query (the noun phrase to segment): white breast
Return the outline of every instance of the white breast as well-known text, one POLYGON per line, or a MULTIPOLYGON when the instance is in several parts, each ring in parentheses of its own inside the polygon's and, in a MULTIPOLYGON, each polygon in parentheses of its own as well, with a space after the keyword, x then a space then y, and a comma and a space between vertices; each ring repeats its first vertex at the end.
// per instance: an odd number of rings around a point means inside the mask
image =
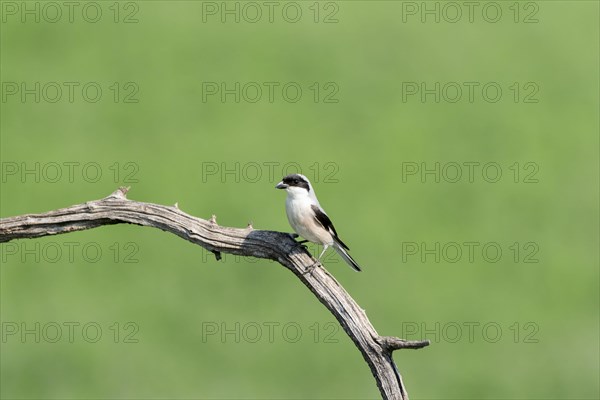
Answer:
POLYGON ((313 203, 308 196, 292 196, 288 195, 286 199, 286 213, 290 224, 297 234, 314 243, 331 245, 333 241, 331 234, 322 227, 314 218, 314 211, 310 208, 313 203))

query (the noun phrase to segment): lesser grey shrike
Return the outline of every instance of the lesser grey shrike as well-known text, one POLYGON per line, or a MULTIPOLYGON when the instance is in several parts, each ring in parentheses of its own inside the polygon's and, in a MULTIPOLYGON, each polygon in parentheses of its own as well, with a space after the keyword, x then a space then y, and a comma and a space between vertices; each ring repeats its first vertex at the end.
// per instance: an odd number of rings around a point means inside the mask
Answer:
POLYGON ((325 246, 322 252, 318 258, 319 262, 325 252, 330 246, 334 248, 341 257, 356 271, 361 271, 360 267, 348 253, 349 248, 340 239, 330 219, 323 209, 320 205, 313 188, 309 181, 304 175, 298 174, 290 174, 282 179, 276 186, 277 189, 283 189, 287 191, 286 206, 286 212, 289 223, 296 233, 308 241, 325 246))

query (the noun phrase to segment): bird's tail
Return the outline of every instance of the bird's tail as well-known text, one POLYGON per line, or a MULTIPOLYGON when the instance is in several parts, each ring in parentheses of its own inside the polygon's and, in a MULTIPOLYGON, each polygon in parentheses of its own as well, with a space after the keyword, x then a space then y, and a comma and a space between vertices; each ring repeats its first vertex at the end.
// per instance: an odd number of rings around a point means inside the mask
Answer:
POLYGON ((360 273, 361 269, 354 259, 350 256, 346 250, 338 242, 334 240, 334 242, 333 246, 338 254, 356 271, 360 273))

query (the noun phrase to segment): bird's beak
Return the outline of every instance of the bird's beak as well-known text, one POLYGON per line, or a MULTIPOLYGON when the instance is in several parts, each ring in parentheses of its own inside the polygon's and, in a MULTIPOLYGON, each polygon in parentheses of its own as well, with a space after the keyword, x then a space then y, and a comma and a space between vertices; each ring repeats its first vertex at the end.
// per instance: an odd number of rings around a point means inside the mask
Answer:
POLYGON ((274 187, 277 189, 284 189, 288 188, 288 185, 284 183, 282 182, 284 181, 280 182, 274 187))

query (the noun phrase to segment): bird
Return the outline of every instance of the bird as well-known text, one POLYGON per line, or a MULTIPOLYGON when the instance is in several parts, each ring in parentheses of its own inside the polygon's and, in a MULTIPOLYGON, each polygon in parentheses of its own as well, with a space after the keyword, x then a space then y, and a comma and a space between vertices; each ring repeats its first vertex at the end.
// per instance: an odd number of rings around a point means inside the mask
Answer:
POLYGON ((349 247, 340 239, 330 218, 320 205, 313 188, 310 182, 306 176, 299 174, 291 174, 284 177, 274 188, 286 190, 287 194, 286 201, 286 212, 289 223, 296 233, 306 239, 300 243, 308 241, 324 246, 323 250, 318 258, 319 262, 324 253, 329 247, 333 247, 340 256, 356 271, 361 271, 360 267, 352 257, 348 253, 349 247))

